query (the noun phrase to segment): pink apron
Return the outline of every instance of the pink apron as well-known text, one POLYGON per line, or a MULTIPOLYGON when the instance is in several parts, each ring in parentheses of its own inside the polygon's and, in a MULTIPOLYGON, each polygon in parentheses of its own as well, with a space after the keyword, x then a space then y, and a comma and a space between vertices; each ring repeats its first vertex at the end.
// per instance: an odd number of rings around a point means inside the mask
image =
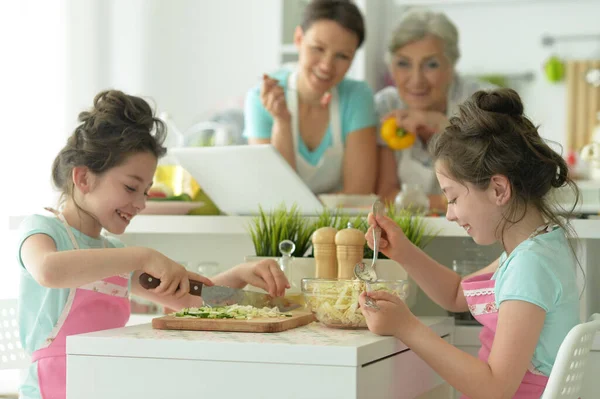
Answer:
MULTIPOLYGON (((53 330, 43 346, 32 354, 32 361, 37 362, 38 380, 41 395, 43 399, 66 399, 66 340, 67 336, 125 326, 130 316, 130 306, 128 296, 128 280, 129 276, 126 274, 107 278, 85 285, 75 289, 71 289, 65 306, 53 330)), ((65 226, 73 245, 74 249, 79 249, 77 242, 63 215, 51 209, 58 216, 65 226)))
MULTIPOLYGON (((482 345, 479 352, 479 359, 487 363, 496 331, 498 315, 494 290, 496 281, 491 279, 493 273, 488 273, 470 278, 462 282, 462 286, 470 312, 483 325, 480 335, 480 340, 482 345)), ((548 377, 539 372, 531 363, 518 389, 513 398, 518 399, 539 399, 543 393, 548 381, 548 377)), ((468 398, 463 395, 461 399, 468 398)))

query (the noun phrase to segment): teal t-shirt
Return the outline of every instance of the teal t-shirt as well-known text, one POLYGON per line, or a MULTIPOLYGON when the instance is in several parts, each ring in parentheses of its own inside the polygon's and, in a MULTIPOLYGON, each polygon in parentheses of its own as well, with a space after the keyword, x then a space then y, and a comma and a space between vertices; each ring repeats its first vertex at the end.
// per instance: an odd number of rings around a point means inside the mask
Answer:
MULTIPOLYGON (((337 86, 340 110, 342 135, 342 141, 345 145, 348 135, 360 129, 377 126, 378 120, 375 108, 373 92, 365 82, 345 78, 337 86)), ((267 139, 271 137, 273 118, 263 106, 260 99, 260 85, 251 89, 246 95, 244 117, 244 137, 251 138, 267 139)), ((333 140, 330 124, 322 141, 318 147, 310 151, 300 136, 298 142, 298 153, 311 165, 317 165, 326 150, 332 146, 333 140)), ((291 69, 282 69, 269 76, 277 80, 287 94, 287 82, 291 69)))
MULTIPOLYGON (((19 227, 18 248, 17 258, 21 268, 18 307, 19 332, 21 344, 25 351, 30 355, 42 346, 56 324, 60 315, 64 308, 69 294, 69 289, 60 289, 43 287, 32 277, 23 264, 21 256, 21 248, 24 241, 29 237, 35 234, 45 234, 54 240, 57 250, 62 251, 74 249, 64 225, 57 217, 53 216, 32 215, 24 219, 19 227)), ((33 362, 20 389, 20 398, 41 399, 38 383, 37 365, 33 362)), ((80 249, 103 248, 103 240, 88 236, 71 227, 80 249)), ((106 237, 107 247, 119 248, 125 245, 115 237, 106 237)))
POLYGON ((580 322, 579 313, 579 292, 576 280, 576 269, 577 265, 564 230, 556 227, 554 230, 527 240, 518 245, 507 258, 504 252, 500 259, 500 266, 491 278, 496 280, 495 287, 496 306, 507 300, 518 300, 535 304, 546 311, 546 317, 542 331, 532 359, 533 366, 543 374, 549 376, 557 356, 559 347, 570 330, 580 322))

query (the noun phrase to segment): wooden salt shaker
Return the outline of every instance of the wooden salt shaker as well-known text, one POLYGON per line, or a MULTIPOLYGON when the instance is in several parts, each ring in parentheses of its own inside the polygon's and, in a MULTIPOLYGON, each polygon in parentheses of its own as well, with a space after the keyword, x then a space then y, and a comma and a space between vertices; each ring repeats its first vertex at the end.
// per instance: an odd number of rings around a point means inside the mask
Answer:
POLYGON ((354 279, 354 268, 355 264, 362 261, 364 252, 364 247, 366 240, 363 232, 357 229, 350 227, 341 230, 336 234, 335 239, 338 268, 338 278, 345 279, 354 279))
POLYGON ((314 232, 312 237, 313 249, 313 253, 315 260, 315 278, 336 278, 338 271, 336 252, 335 236, 338 230, 332 227, 323 227, 318 229, 314 232))

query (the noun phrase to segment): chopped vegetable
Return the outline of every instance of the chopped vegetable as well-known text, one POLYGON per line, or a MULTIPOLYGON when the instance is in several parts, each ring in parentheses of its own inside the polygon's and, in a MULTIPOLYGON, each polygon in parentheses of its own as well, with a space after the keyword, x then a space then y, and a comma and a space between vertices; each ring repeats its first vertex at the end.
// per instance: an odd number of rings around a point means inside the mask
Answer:
POLYGON ((191 318, 222 319, 232 319, 247 320, 255 318, 265 318, 288 317, 292 317, 292 314, 280 312, 277 307, 269 308, 270 307, 258 308, 252 306, 230 305, 229 306, 217 307, 204 306, 197 308, 185 308, 178 312, 173 313, 176 317, 191 318))
MULTIPOLYGON (((305 292, 307 304, 315 314, 316 318, 325 325, 346 328, 361 328, 366 327, 366 321, 359 307, 358 298, 362 292, 366 289, 365 283, 357 279, 346 281, 337 281, 330 284, 322 283, 314 285, 310 287, 310 292, 305 292)), ((373 291, 385 291, 405 299, 408 294, 403 288, 399 290, 395 289, 390 289, 385 282, 373 283, 370 288, 373 291)))

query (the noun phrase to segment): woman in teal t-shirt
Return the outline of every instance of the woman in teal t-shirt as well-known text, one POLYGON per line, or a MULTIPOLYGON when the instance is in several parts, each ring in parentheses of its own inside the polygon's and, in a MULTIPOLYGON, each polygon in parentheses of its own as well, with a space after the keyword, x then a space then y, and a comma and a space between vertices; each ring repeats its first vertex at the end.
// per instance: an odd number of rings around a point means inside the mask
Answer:
POLYGON ((251 89, 247 95, 245 107, 245 134, 250 144, 272 144, 298 173, 302 179, 316 194, 334 192, 358 194, 368 194, 374 192, 376 179, 376 134, 377 118, 374 106, 373 93, 366 83, 344 78, 358 49, 365 37, 364 23, 361 13, 352 2, 340 0, 313 0, 306 8, 302 24, 295 29, 294 42, 299 52, 299 61, 297 66, 280 70, 270 76, 265 75, 261 86, 251 89))

